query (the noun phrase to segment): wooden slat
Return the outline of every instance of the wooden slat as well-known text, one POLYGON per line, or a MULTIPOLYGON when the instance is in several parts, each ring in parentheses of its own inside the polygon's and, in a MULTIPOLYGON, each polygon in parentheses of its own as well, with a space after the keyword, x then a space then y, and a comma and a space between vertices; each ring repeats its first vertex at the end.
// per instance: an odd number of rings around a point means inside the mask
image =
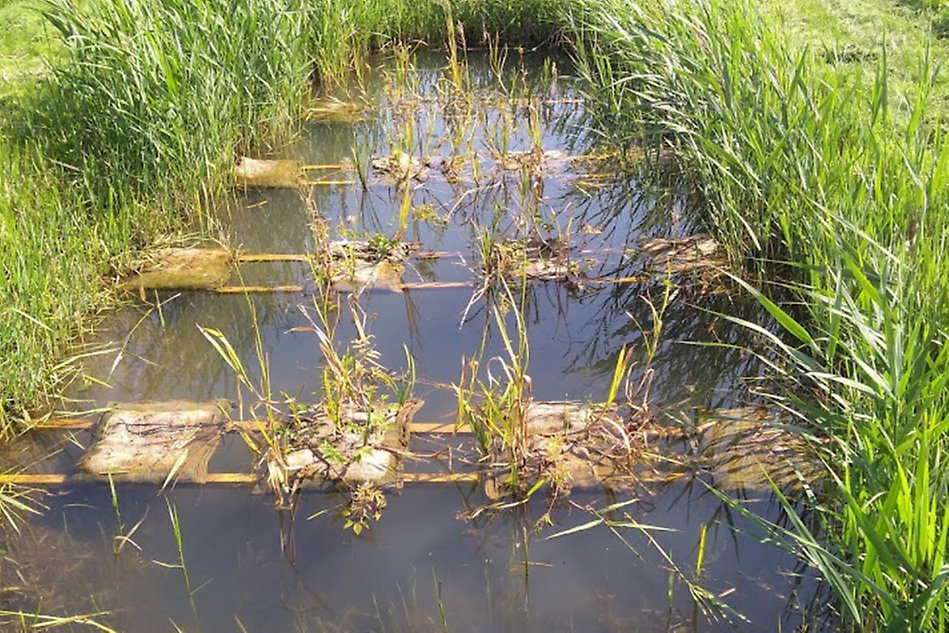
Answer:
POLYGON ((50 474, 15 473, 13 474, 5 473, 0 475, 0 485, 15 485, 20 486, 43 485, 60 485, 66 483, 69 478, 67 475, 58 473, 50 474))
POLYGON ((349 171, 353 170, 352 164, 344 163, 333 163, 331 164, 305 164, 301 166, 301 169, 305 171, 316 170, 338 170, 342 171, 344 170, 349 171))
POLYGON ((472 472, 470 473, 405 473, 403 477, 404 483, 455 483, 474 482, 478 481, 479 477, 477 473, 472 472))
MULTIPOLYGON (((320 254, 313 252, 302 252, 298 253, 242 253, 237 256, 238 263, 254 263, 283 262, 287 261, 294 262, 305 262, 317 258, 320 254)), ((463 257, 466 254, 459 251, 417 251, 410 254, 410 258, 430 260, 431 259, 450 259, 463 257)))
POLYGON ((438 282, 415 282, 405 283, 400 286, 404 290, 428 290, 447 289, 470 288, 475 286, 476 282, 472 281, 438 282))
POLYGON ((357 184, 352 180, 303 180, 299 183, 304 186, 347 186, 357 184))
POLYGON ((433 434, 437 433, 460 434, 467 434, 472 432, 471 426, 465 425, 458 426, 454 423, 436 422, 413 422, 408 425, 410 433, 417 434, 433 434))
POLYGON ((209 484, 220 484, 243 485, 248 485, 253 484, 260 480, 260 476, 253 473, 208 473, 204 483, 209 484))
POLYGON ((306 262, 316 256, 314 254, 304 253, 246 253, 238 255, 237 260, 240 263, 257 263, 280 262, 306 262))

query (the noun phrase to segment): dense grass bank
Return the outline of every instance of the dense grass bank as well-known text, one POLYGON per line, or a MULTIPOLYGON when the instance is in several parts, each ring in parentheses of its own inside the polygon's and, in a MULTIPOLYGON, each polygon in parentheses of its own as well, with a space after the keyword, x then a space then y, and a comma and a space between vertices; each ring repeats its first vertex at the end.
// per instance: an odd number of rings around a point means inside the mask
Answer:
POLYGON ((836 478, 828 497, 813 505, 824 532, 774 533, 821 572, 836 597, 834 616, 857 626, 867 617, 870 628, 946 630, 949 471, 946 466, 949 294, 949 144, 941 127, 948 104, 932 57, 903 61, 895 74, 882 48, 858 67, 788 41, 748 3, 705 0, 627 2, 610 0, 453 2, 393 0, 198 0, 105 0, 76 15, 69 3, 50 8, 51 23, 63 34, 67 55, 37 90, 18 96, 0 160, 0 260, 11 283, 0 289, 4 315, 1 348, 4 403, 27 401, 41 393, 51 369, 47 363, 87 309, 104 304, 108 295, 95 283, 114 257, 147 243, 163 230, 203 217, 203 205, 218 188, 236 153, 279 137, 307 95, 309 71, 330 82, 371 50, 394 40, 443 43, 450 23, 462 22, 469 44, 492 31, 514 43, 568 42, 576 46, 588 79, 588 92, 612 143, 671 147, 705 199, 704 220, 729 247, 735 261, 789 287, 800 301, 791 314, 762 299, 789 337, 769 340, 784 361, 774 367, 784 380, 771 394, 815 441, 836 478))
POLYGON ((229 2, 211 0, 195 2, 93 2, 77 14, 72 3, 42 5, 49 29, 59 33, 60 60, 28 91, 22 78, 4 85, 4 134, 0 141, 0 262, 6 274, 0 297, 4 318, 0 326, 0 427, 7 430, 22 405, 35 404, 69 368, 61 362, 65 343, 82 333, 88 314, 115 300, 99 278, 112 274, 122 259, 168 232, 209 226, 207 208, 233 163, 235 152, 278 138, 288 130, 307 90, 310 64, 300 5, 252 0, 229 2))
POLYGON ((793 344, 771 337, 785 385, 768 394, 812 435, 832 474, 831 503, 822 498, 814 507, 824 529, 816 536, 799 524, 795 533, 778 532, 785 544, 818 568, 835 594, 840 617, 856 625, 867 621, 871 630, 945 630, 948 611, 946 548, 949 526, 947 450, 949 446, 949 353, 946 349, 949 309, 949 144, 940 125, 925 125, 936 70, 930 59, 919 60, 919 85, 900 115, 892 101, 901 95, 889 89, 884 51, 875 81, 868 85, 839 67, 820 63, 811 53, 788 46, 747 4, 730 2, 630 3, 598 0, 576 22, 591 95, 616 142, 671 146, 704 194, 707 222, 730 247, 737 262, 747 261, 765 273, 782 270, 781 280, 802 300, 792 315, 762 298, 793 344))

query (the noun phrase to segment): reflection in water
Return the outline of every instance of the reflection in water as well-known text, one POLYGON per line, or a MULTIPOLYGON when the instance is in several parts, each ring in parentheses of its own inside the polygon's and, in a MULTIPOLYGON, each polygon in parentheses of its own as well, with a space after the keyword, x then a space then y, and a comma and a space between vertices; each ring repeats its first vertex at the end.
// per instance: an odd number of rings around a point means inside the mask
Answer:
MULTIPOLYGON (((16 544, 21 551, 2 563, 23 577, 22 591, 0 606, 105 610, 120 630, 284 631, 288 630, 615 631, 733 630, 726 621, 706 622, 662 553, 693 575, 701 526, 709 526, 701 583, 749 618, 745 630, 771 630, 795 623, 793 592, 797 584, 779 573, 792 565, 785 556, 731 530, 743 523, 696 479, 643 487, 615 515, 618 522, 663 526, 668 532, 603 526, 554 539, 550 535, 590 522, 589 510, 629 500, 601 492, 576 492, 549 514, 541 493, 529 504, 492 514, 480 511, 486 500, 476 484, 408 487, 392 499, 382 521, 358 538, 340 528, 333 495, 305 494, 294 518, 274 512, 271 499, 242 489, 179 487, 167 493, 183 529, 183 552, 178 552, 165 501, 151 487, 119 486, 115 507, 107 486, 79 485, 47 499, 49 509, 16 544), (180 558, 188 568, 194 608, 181 579, 180 558)), ((358 121, 313 122, 287 154, 312 165, 356 161, 357 170, 403 146, 420 157, 449 157, 459 147, 465 158, 433 169, 426 180, 399 186, 367 170, 367 187, 336 185, 296 190, 238 191, 222 219, 231 244, 247 252, 300 253, 314 250, 313 220, 320 218, 334 237, 394 236, 406 208, 405 237, 445 256, 412 262, 406 281, 473 281, 481 266, 476 240, 487 232, 502 238, 562 237, 590 277, 638 277, 639 281, 621 284, 588 283, 580 293, 554 284, 531 284, 524 293, 534 399, 604 398, 623 345, 645 358, 649 334, 662 328, 651 366, 653 403, 686 426, 695 407, 733 406, 736 384, 759 370, 739 348, 743 333, 715 315, 722 311, 756 321, 755 310, 727 293, 695 285, 675 288, 660 323, 650 306, 661 304, 667 280, 645 277, 634 247, 642 235, 689 235, 678 192, 648 188, 602 157, 568 76, 537 72, 542 60, 527 56, 511 62, 502 91, 487 59, 472 52, 468 66, 476 96, 468 108, 448 101, 441 58, 421 53, 408 77, 416 93, 400 93, 390 66, 367 76, 365 97, 381 104, 377 112, 358 121), (562 160, 555 169, 505 165, 504 150, 541 150, 584 160, 562 160)), ((98 341, 114 351, 86 359, 85 374, 91 378, 68 394, 89 409, 113 401, 238 399, 237 378, 200 332, 198 325, 222 331, 254 381, 261 381, 258 336, 274 391, 309 403, 319 398, 320 352, 300 307, 315 297, 285 294, 244 296, 189 292, 150 297, 153 306, 129 306, 105 321, 98 341)), ((454 420, 456 396, 443 386, 458 379, 462 357, 476 355, 492 317, 482 301, 470 306, 471 288, 366 293, 359 297, 383 364, 397 371, 405 364, 403 344, 416 361, 423 420, 454 420)), ((230 283, 299 284, 315 292, 310 266, 299 262, 243 265, 230 283)), ((212 462, 212 470, 246 468, 252 458, 239 438, 227 438, 212 462)), ((57 465, 71 464, 89 437, 80 433, 57 465)), ((354 325, 344 309, 337 340, 353 339, 354 325)), ((504 352, 497 336, 486 338, 486 358, 504 352)), ((765 500, 750 506, 769 517, 780 513, 765 500)), ((424 452, 432 448, 417 437, 412 445, 424 452)))

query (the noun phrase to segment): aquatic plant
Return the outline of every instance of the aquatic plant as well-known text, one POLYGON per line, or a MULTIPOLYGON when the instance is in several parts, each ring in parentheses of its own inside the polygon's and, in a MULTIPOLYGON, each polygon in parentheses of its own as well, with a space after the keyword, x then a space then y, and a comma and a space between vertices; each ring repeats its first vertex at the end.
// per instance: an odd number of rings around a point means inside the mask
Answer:
POLYGON ((457 397, 458 425, 470 425, 483 455, 490 456, 489 447, 499 443, 501 452, 509 456, 509 486, 512 491, 520 491, 518 468, 523 461, 527 443, 526 413, 532 397, 532 382, 527 370, 529 363, 529 348, 526 324, 523 315, 523 305, 519 304, 502 279, 504 288, 501 300, 492 303, 490 315, 485 325, 480 352, 469 360, 462 359, 462 375, 453 389, 457 397), (504 354, 484 359, 489 336, 496 333, 503 344, 504 354), (510 336, 504 312, 514 320, 516 338, 510 336), (486 371, 486 378, 480 375, 486 371))

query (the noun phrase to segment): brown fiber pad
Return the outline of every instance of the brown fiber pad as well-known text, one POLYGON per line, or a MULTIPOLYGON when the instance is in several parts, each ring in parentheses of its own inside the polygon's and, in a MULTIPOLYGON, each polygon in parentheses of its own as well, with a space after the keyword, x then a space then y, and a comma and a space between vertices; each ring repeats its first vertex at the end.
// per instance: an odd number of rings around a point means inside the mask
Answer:
POLYGON ((224 411, 230 406, 226 401, 203 403, 180 401, 171 402, 120 404, 104 415, 97 430, 95 441, 77 465, 79 471, 98 478, 110 477, 117 481, 142 482, 161 484, 170 478, 183 481, 202 482, 206 479, 208 462, 222 436, 226 422, 224 411))
POLYGON ((236 185, 246 187, 275 188, 298 188, 303 181, 303 168, 299 162, 291 160, 271 160, 243 157, 241 161, 235 168, 233 174, 236 185))
POLYGON ((138 273, 125 279, 121 285, 125 288, 136 291, 149 290, 210 290, 225 284, 229 278, 233 264, 233 256, 225 249, 195 248, 167 248, 154 253, 145 261, 140 264, 138 273))

